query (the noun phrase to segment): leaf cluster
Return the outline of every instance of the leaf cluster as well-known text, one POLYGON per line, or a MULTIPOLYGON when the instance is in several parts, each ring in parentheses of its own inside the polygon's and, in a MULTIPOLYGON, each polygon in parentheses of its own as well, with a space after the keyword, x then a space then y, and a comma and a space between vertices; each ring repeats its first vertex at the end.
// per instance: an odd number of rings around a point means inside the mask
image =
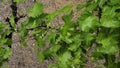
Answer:
MULTIPOLYGON (((76 9, 79 11, 79 10, 84 9, 84 10, 81 14, 78 20, 74 21, 72 20, 74 16, 74 12, 71 11, 73 6, 74 5, 69 5, 52 13, 48 14, 43 12, 44 7, 42 3, 38 2, 35 3, 28 13, 28 19, 25 21, 21 23, 21 25, 20 29, 17 28, 15 23, 14 21, 14 17, 11 16, 10 21, 12 28, 7 27, 3 29, 3 28, 5 25, 1 23, 0 24, 0 44, 11 44, 7 42, 10 40, 4 37, 12 32, 18 32, 21 38, 21 42, 23 46, 27 45, 26 37, 34 37, 38 46, 41 48, 38 50, 38 58, 39 62, 43 61, 47 59, 55 59, 56 63, 57 64, 51 65, 49 65, 49 68, 83 68, 87 65, 88 59, 88 54, 91 48, 92 50, 89 56, 93 62, 97 62, 98 60, 105 59, 105 61, 104 66, 107 68, 119 68, 120 59, 116 60, 117 57, 115 56, 119 53, 120 37, 120 6, 120 0, 86 0, 86 3, 82 5, 78 5, 76 9), (62 16, 62 21, 63 19, 64 23, 60 28, 52 27, 50 25, 53 20, 60 14, 66 12, 70 12, 62 16), (46 47, 46 43, 49 43, 49 47, 47 48, 44 47, 46 47), (31 36, 29 36, 29 32, 31 32, 31 36), (40 50, 42 47, 44 49, 40 50), (95 45, 94 49, 93 46, 93 45, 95 45)), ((1 49, 0 53, 2 53, 4 50, 5 49, 1 49)), ((16 2, 20 2, 22 0, 15 0, 16 2)), ((11 53, 7 54, 6 58, 9 58, 7 56, 11 53)), ((2 55, 2 56, 3 57, 5 54, 2 55)))

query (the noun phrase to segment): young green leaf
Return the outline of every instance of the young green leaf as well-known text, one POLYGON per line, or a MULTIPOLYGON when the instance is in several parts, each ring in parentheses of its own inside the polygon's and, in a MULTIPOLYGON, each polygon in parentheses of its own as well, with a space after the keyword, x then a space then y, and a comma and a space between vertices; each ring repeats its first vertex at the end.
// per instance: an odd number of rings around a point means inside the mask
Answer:
POLYGON ((98 17, 94 16, 89 16, 83 20, 81 20, 79 21, 79 25, 82 31, 88 32, 89 31, 92 29, 93 29, 99 26, 98 17))
POLYGON ((72 9, 73 5, 69 5, 65 7, 64 7, 61 9, 52 13, 48 15, 48 21, 50 21, 54 19, 55 17, 64 12, 68 12, 72 9))
POLYGON ((5 26, 1 21, 0 23, 0 34, 2 34, 1 31, 2 33, 5 26))
POLYGON ((7 41, 7 39, 3 37, 4 38, 0 38, 0 45, 2 45, 6 43, 7 41))
POLYGON ((50 33, 46 39, 47 42, 55 43, 55 36, 56 36, 55 32, 51 31, 50 32, 50 33))
POLYGON ((27 22, 24 22, 21 24, 21 28, 19 34, 21 38, 21 44, 24 46, 28 45, 27 44, 26 39, 26 35, 27 37, 28 32, 26 28, 27 22))
POLYGON ((12 54, 12 50, 8 47, 6 47, 6 50, 3 58, 6 59, 12 54))
POLYGON ((10 24, 12 27, 13 28, 15 29, 13 30, 17 30, 17 27, 14 20, 14 16, 11 16, 10 19, 10 24))
POLYGON ((9 58, 12 53, 11 49, 8 47, 6 45, 4 49, 1 45, 0 47, 0 66, 1 64, 1 63, 5 61, 7 58, 8 60, 8 56, 9 58))
POLYGON ((34 18, 40 16, 43 12, 43 8, 44 8, 42 3, 36 2, 31 10, 30 9, 29 16, 34 18))
POLYGON ((86 49, 88 49, 91 45, 92 44, 94 43, 92 42, 95 38, 95 35, 90 33, 83 33, 83 35, 82 35, 84 40, 83 41, 83 42, 85 46, 82 46, 86 49))
POLYGON ((14 0, 14 2, 18 2, 19 3, 20 2, 24 2, 26 0, 14 0))
POLYGON ((43 42, 42 38, 38 37, 36 37, 36 41, 37 43, 40 47, 44 46, 44 42, 43 42))
POLYGON ((39 50, 37 54, 38 58, 38 61, 41 62, 43 61, 45 57, 44 56, 42 52, 40 51, 39 50))
POLYGON ((109 4, 111 5, 115 5, 119 4, 120 6, 120 0, 113 0, 115 1, 111 0, 110 0, 109 4))
POLYGON ((106 0, 98 0, 99 2, 99 6, 101 7, 105 4, 106 0))
POLYGON ((77 49, 78 51, 78 49, 80 46, 83 40, 83 38, 81 38, 81 35, 74 35, 72 39, 73 43, 69 45, 69 48, 68 49, 75 52, 77 49))
POLYGON ((105 16, 114 17, 116 14, 115 10, 118 8, 116 7, 104 6, 102 12, 102 16, 105 16), (108 10, 109 10, 109 11, 108 12, 108 10))
POLYGON ((114 20, 114 19, 108 16, 105 16, 101 18, 100 23, 101 21, 101 26, 109 28, 116 28, 120 27, 120 22, 118 20, 114 20))
POLYGON ((34 28, 38 26, 36 21, 35 19, 31 26, 31 28, 34 28))
POLYGON ((60 48, 62 46, 58 45, 53 45, 51 49, 51 50, 53 53, 57 53, 57 52, 60 48))
POLYGON ((65 36, 64 35, 60 35, 60 39, 64 41, 64 42, 68 44, 72 43, 72 38, 71 40, 69 35, 65 36))
POLYGON ((87 5, 83 5, 79 4, 76 9, 79 10, 80 10, 86 6, 87 5))
POLYGON ((20 32, 20 36, 22 37, 26 37, 28 33, 28 31, 24 28, 22 28, 20 32))
POLYGON ((86 7, 87 12, 88 11, 92 11, 97 8, 98 4, 97 1, 96 3, 91 4, 86 7))
POLYGON ((60 31, 62 36, 61 37, 63 36, 63 38, 66 38, 67 41, 67 37, 71 35, 71 33, 69 33, 74 31, 74 26, 73 28, 74 24, 72 23, 73 13, 72 11, 71 13, 63 16, 62 18, 65 23, 64 24, 61 28, 60 31))
POLYGON ((62 12, 68 12, 72 9, 73 5, 72 4, 67 6, 66 6, 59 10, 57 11, 62 12))
POLYGON ((67 62, 71 57, 71 53, 68 51, 67 51, 62 54, 64 55, 59 56, 59 60, 62 62, 67 62))
POLYGON ((100 52, 106 54, 113 55, 117 52, 119 51, 118 45, 118 41, 114 40, 116 39, 110 38, 104 38, 106 39, 102 39, 102 40, 98 42, 103 45, 100 47, 98 47, 97 52, 100 52))
POLYGON ((69 25, 73 23, 70 22, 72 22, 73 14, 73 12, 70 13, 66 15, 62 16, 62 20, 66 23, 64 24, 65 26, 69 24, 69 25))
POLYGON ((5 48, 4 50, 0 45, 0 66, 3 61, 5 59, 3 57, 5 52, 5 48))
POLYGON ((26 38, 21 37, 21 41, 20 41, 23 46, 27 46, 27 43, 26 38))

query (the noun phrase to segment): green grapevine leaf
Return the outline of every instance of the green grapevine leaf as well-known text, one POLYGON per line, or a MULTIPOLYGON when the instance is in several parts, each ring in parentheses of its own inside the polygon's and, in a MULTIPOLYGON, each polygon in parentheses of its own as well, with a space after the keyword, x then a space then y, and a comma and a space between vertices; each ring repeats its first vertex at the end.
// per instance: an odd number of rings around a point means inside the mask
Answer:
POLYGON ((54 19, 55 17, 64 12, 67 12, 71 10, 73 6, 74 5, 69 5, 59 10, 52 13, 48 15, 48 19, 50 20, 47 21, 50 21, 54 19))
POLYGON ((114 17, 116 14, 115 10, 118 8, 114 7, 105 6, 104 8, 103 6, 102 15, 103 16, 105 16, 114 17), (108 10, 109 10, 109 11, 108 12, 108 10))
POLYGON ((31 29, 44 26, 46 25, 46 24, 45 20, 46 22, 46 18, 48 14, 42 13, 41 15, 35 18, 29 18, 28 21, 29 24, 28 24, 25 26, 29 29, 31 29))
POLYGON ((10 19, 10 25, 15 29, 13 30, 17 30, 17 27, 14 20, 14 16, 11 16, 10 19))
POLYGON ((100 21, 101 21, 101 26, 103 26, 109 28, 116 28, 120 27, 120 22, 118 20, 114 20, 114 19, 108 16, 103 16, 105 17, 102 17, 100 21))
POLYGON ((20 32, 19 32, 21 37, 26 37, 28 33, 27 29, 26 28, 26 27, 28 23, 28 21, 24 21, 26 22, 22 22, 20 30, 20 32))
POLYGON ((4 38, 0 38, 0 45, 2 45, 6 43, 7 41, 8 40, 4 38))
POLYGON ((98 4, 97 1, 96 3, 91 4, 86 7, 87 12, 88 11, 92 11, 97 8, 98 4))
POLYGON ((58 59, 62 67, 66 68, 67 66, 67 64, 71 58, 71 53, 68 51, 64 52, 60 57, 59 55, 58 59))
POLYGON ((55 53, 59 50, 61 46, 59 45, 53 45, 51 49, 51 51, 55 53))
POLYGON ((26 38, 21 37, 21 41, 20 41, 23 46, 27 46, 26 38))
POLYGON ((61 39, 68 44, 72 43, 72 39, 70 39, 69 32, 67 36, 60 35, 60 39, 61 39))
POLYGON ((79 10, 80 10, 86 6, 87 5, 83 5, 79 4, 76 9, 79 10))
POLYGON ((114 40, 116 39, 110 38, 104 38, 106 39, 102 39, 102 40, 98 42, 103 45, 96 50, 99 52, 103 52, 101 53, 112 55, 119 51, 118 45, 118 41, 114 40))
POLYGON ((27 24, 28 26, 28 21, 25 21, 21 23, 21 29, 26 29, 27 24))
POLYGON ((86 49, 89 48, 92 43, 92 42, 95 38, 95 36, 93 34, 89 33, 84 33, 83 37, 84 35, 84 39, 83 43, 84 41, 86 46, 84 46, 86 49))
POLYGON ((20 35, 22 37, 26 37, 28 33, 28 32, 24 27, 22 30, 21 28, 20 35))
POLYGON ((31 26, 31 28, 33 28, 37 27, 37 23, 35 19, 31 26))
POLYGON ((72 4, 70 5, 69 5, 57 11, 62 12, 67 12, 71 10, 73 6, 72 4))
POLYGON ((2 31, 3 33, 3 28, 6 26, 1 22, 0 23, 0 35, 2 31))
POLYGON ((6 47, 6 51, 3 57, 5 59, 6 59, 12 54, 12 50, 8 47, 6 47))
POLYGON ((112 5, 113 5, 119 4, 120 6, 120 0, 113 0, 115 1, 111 0, 110 0, 109 4, 112 5))
POLYGON ((6 45, 4 49, 1 45, 0 47, 0 66, 3 61, 4 63, 4 60, 8 59, 12 53, 12 50, 8 47, 6 45))
POLYGON ((26 0, 14 0, 14 2, 18 2, 19 3, 20 2, 24 2, 26 0))
POLYGON ((42 52, 40 51, 38 51, 37 57, 38 55, 38 60, 39 62, 43 61, 45 57, 44 56, 42 52))
POLYGON ((48 48, 47 48, 42 52, 45 58, 50 58, 52 54, 51 50, 48 48))
POLYGON ((68 49, 72 51, 76 51, 77 49, 77 47, 78 49, 80 45, 76 44, 78 45, 73 44, 72 43, 68 49))
POLYGON ((113 7, 105 6, 103 9, 102 13, 102 17, 100 21, 101 22, 101 26, 103 26, 109 28, 116 28, 120 27, 120 23, 119 20, 116 19, 116 14, 115 9, 116 11, 117 7, 113 7), (109 11, 108 12, 108 10, 109 10, 109 11))
POLYGON ((27 44, 26 39, 26 35, 27 37, 28 32, 26 28, 27 22, 24 22, 21 24, 21 28, 19 34, 21 38, 21 44, 24 46, 28 45, 27 44))
POLYGON ((73 21, 71 21, 73 17, 73 12, 71 12, 71 13, 63 16, 62 18, 65 23, 64 25, 66 26, 66 23, 68 25, 69 24, 73 24, 71 22, 73 21))
POLYGON ((83 40, 80 35, 77 35, 73 36, 73 40, 72 38, 73 43, 71 44, 70 45, 68 49, 72 51, 75 51, 80 47, 81 43, 83 40))
POLYGON ((106 0, 98 0, 99 2, 99 6, 101 7, 105 4, 106 0))
POLYGON ((7 37, 6 41, 7 40, 5 44, 7 45, 11 45, 13 43, 12 40, 13 39, 8 39, 7 37))
POLYGON ((44 44, 42 38, 38 37, 36 37, 36 41, 37 43, 40 47, 43 46, 44 46, 44 44))
MULTIPOLYGON (((80 49, 76 49, 78 50, 74 52, 74 56, 75 56, 72 62, 72 65, 76 66, 74 67, 76 68, 77 66, 78 68, 79 63, 81 66, 83 61, 82 60, 84 60, 82 57, 81 52, 82 54, 82 50, 79 48, 80 49), (83 59, 81 60, 79 59, 83 59)), ((80 68, 82 66, 79 67, 80 68)))
POLYGON ((34 18, 37 17, 43 13, 43 8, 44 8, 42 3, 36 2, 31 10, 30 9, 29 16, 34 18))
MULTIPOLYGON (((3 56, 5 49, 2 48, 2 46, 0 46, 0 58, 3 56)), ((1 60, 1 59, 0 59, 1 60)))
POLYGON ((48 37, 47 36, 46 41, 53 43, 55 43, 55 36, 56 36, 55 32, 51 31, 50 32, 50 33, 48 37))
POLYGON ((81 20, 79 21, 79 25, 82 31, 88 32, 89 31, 92 29, 93 29, 99 26, 98 19, 98 17, 94 16, 89 16, 83 20, 81 20))
POLYGON ((66 39, 66 41, 68 40, 71 41, 67 38, 70 36, 71 36, 71 32, 75 31, 74 30, 73 25, 74 25, 71 20, 72 20, 73 17, 73 13, 71 13, 67 15, 64 15, 62 18, 65 23, 64 24, 61 28, 60 31, 62 36, 60 37, 66 39))

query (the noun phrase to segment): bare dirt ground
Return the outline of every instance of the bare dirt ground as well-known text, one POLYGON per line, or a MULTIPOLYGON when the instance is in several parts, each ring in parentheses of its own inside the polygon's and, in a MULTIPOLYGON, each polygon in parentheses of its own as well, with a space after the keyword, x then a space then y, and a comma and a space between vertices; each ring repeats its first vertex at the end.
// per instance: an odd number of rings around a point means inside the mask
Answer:
MULTIPOLYGON (((53 60, 45 60, 44 62, 40 63, 38 62, 37 57, 37 53, 38 47, 35 43, 35 40, 34 40, 30 38, 27 39, 27 42, 28 46, 26 47, 21 46, 19 37, 17 33, 13 33, 12 38, 13 39, 12 50, 13 53, 9 59, 9 61, 4 63, 3 66, 9 66, 11 68, 48 68, 48 65, 51 64, 55 63, 55 61, 53 60)), ((73 10, 75 13, 74 20, 77 19, 80 13, 81 12, 77 12, 75 9, 78 4, 82 4, 85 3, 85 0, 38 0, 43 3, 45 7, 44 10, 46 13, 50 13, 55 11, 61 8, 70 4, 74 4, 74 8, 73 10)), ((4 3, 0 3, 0 21, 2 22, 6 22, 7 24, 6 19, 7 18, 8 18, 12 15, 12 11, 10 6, 11 4, 10 0, 4 0, 4 3)), ((27 15, 27 11, 31 8, 34 3, 34 0, 26 0, 25 3, 21 3, 17 4, 17 15, 18 17, 22 15, 25 16, 23 15, 27 15)), ((61 19, 61 15, 57 17, 54 21, 52 25, 54 26, 58 25, 56 26, 60 26, 63 23, 61 19)), ((19 24, 20 23, 26 19, 26 16, 25 18, 21 18, 18 22, 18 26, 19 24)))

